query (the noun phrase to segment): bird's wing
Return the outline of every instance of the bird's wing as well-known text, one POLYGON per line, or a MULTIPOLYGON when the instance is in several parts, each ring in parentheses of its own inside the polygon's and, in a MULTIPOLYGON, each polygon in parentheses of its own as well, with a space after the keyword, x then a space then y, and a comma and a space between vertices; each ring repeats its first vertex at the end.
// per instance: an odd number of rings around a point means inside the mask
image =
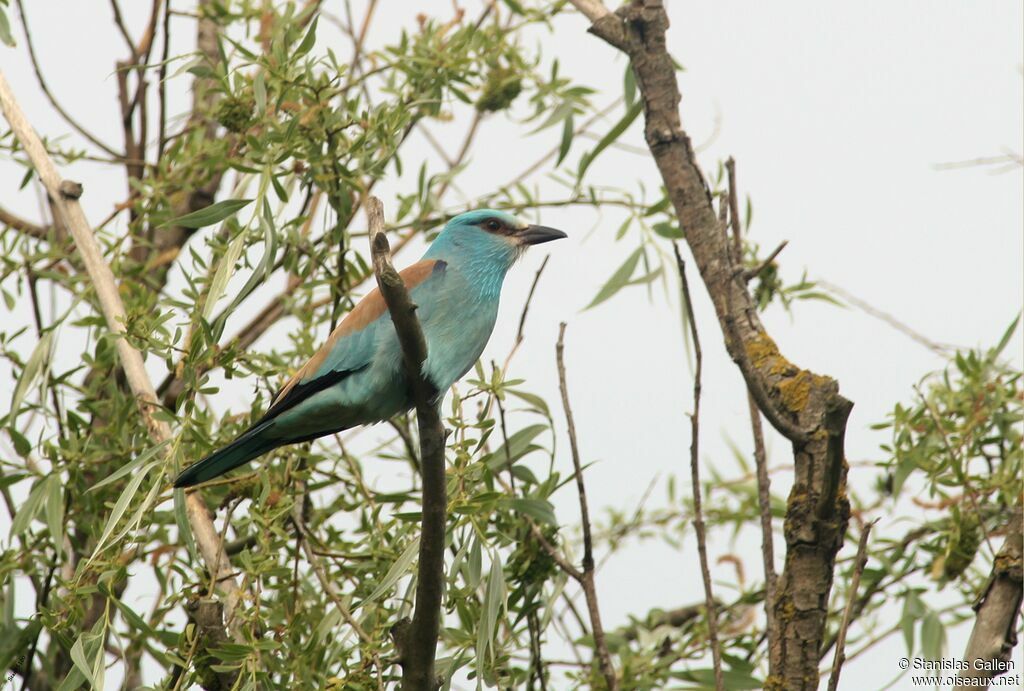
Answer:
MULTIPOLYGON (((279 391, 261 422, 269 420, 290 409, 304 400, 368 366, 372 362, 375 352, 377 330, 384 321, 380 318, 386 313, 386 304, 378 288, 373 288, 348 314, 314 355, 291 378, 279 391)), ((400 272, 407 289, 411 291, 444 271, 446 263, 440 260, 424 259, 404 269, 400 272)))

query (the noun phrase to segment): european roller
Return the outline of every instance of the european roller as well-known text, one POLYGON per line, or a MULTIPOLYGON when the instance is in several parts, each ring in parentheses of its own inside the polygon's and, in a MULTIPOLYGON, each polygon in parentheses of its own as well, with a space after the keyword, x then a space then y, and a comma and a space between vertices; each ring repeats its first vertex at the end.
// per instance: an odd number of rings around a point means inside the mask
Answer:
MULTIPOLYGON (((375 287, 348 314, 323 345, 279 391, 265 414, 234 441, 183 471, 174 482, 175 487, 186 487, 210 480, 283 445, 307 441, 361 425, 379 422, 415 406, 405 377, 401 349, 382 295, 375 287)), ((496 321, 501 290, 506 273, 529 246, 567 237, 561 230, 527 224, 502 211, 483 209, 464 213, 450 220, 429 247, 422 259, 400 272, 417 310, 429 352, 422 369, 441 396, 475 364, 487 344, 496 321)))

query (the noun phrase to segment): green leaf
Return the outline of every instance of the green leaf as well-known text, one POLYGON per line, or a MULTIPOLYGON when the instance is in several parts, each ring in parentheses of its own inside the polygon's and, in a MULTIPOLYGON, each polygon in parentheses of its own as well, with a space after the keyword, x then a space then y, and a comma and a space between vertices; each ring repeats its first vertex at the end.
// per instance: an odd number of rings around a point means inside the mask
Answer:
POLYGON ((185 494, 184 489, 174 489, 173 496, 174 516, 176 525, 178 530, 179 539, 183 538, 187 549, 194 563, 199 561, 199 555, 191 527, 188 521, 185 500, 185 494))
POLYGON ((593 151, 588 153, 581 158, 580 167, 578 173, 578 177, 581 181, 586 171, 599 154, 618 139, 633 122, 641 112, 642 106, 641 102, 636 102, 629 107, 626 113, 598 143, 593 151))
POLYGON ((11 403, 10 426, 13 428, 17 416, 27 392, 38 378, 47 372, 53 345, 54 330, 47 332, 41 337, 30 356, 16 384, 11 403))
POLYGON ((474 539, 467 564, 467 586, 471 589, 475 590, 478 586, 482 577, 482 547, 479 539, 474 539))
POLYGON ((243 229, 238 234, 236 238, 232 240, 224 254, 221 258, 213 278, 210 283, 208 293, 203 307, 202 318, 208 322, 211 320, 217 302, 223 294, 231 277, 235 270, 235 266, 244 249, 247 232, 243 229))
POLYGON ((900 624, 903 634, 906 646, 906 650, 908 657, 914 653, 915 630, 916 623, 924 612, 924 606, 918 595, 915 591, 911 591, 906 594, 900 624))
POLYGON ((318 16, 312 20, 309 28, 302 41, 296 49, 292 57, 297 58, 302 56, 309 52, 315 44, 318 16))
POLYGON ((12 522, 9 535, 12 537, 23 534, 35 518, 42 506, 43 500, 46 495, 47 483, 45 479, 41 479, 35 483, 28 497, 18 510, 12 522))
POLYGON ((677 224, 666 222, 661 222, 653 224, 652 228, 655 233, 662 237, 673 240, 680 239, 684 237, 681 227, 677 224))
POLYGON ((584 308, 584 312, 607 300, 628 284, 643 253, 643 248, 639 247, 633 252, 602 287, 592 301, 584 308))
POLYGON ((546 425, 540 424, 534 424, 526 427, 512 434, 508 439, 507 445, 504 444, 491 454, 486 457, 486 463, 491 470, 495 471, 506 468, 509 463, 514 463, 531 451, 539 447, 531 445, 532 440, 541 433, 548 429, 546 425))
POLYGON ((509 503, 513 509, 529 516, 543 523, 553 525, 557 525, 557 519, 552 504, 546 500, 532 497, 510 499, 509 503))
MULTIPOLYGON (((253 291, 262 284, 264 278, 272 272, 277 253, 277 235, 269 202, 264 198, 263 214, 260 218, 260 223, 264 231, 264 253, 259 263, 246 282, 224 312, 225 318, 234 312, 240 303, 253 291)), ((272 175, 267 171, 268 176, 272 175)))
POLYGON ((58 546, 62 544, 64 511, 64 504, 63 485, 59 475, 53 474, 46 479, 47 493, 45 504, 45 512, 47 524, 54 544, 58 546))
POLYGON ((631 63, 627 63, 623 80, 624 96, 627 106, 633 106, 636 100, 636 86, 635 75, 631 63))
POLYGON ((1018 314, 1004 333, 999 342, 992 352, 991 358, 994 359, 999 356, 1008 344, 1016 332, 1021 316, 1018 312, 1018 314))
POLYGON ((126 464, 116 471, 91 487, 86 491, 91 492, 116 481, 128 474, 134 471, 144 463, 148 462, 155 454, 168 445, 171 439, 167 439, 147 449, 133 460, 126 464))
POLYGON ((506 586, 500 554, 495 550, 491 555, 491 567, 485 590, 483 616, 478 632, 476 651, 480 660, 488 659, 488 651, 495 651, 493 643, 496 627, 500 610, 505 606, 506 594, 506 586))
POLYGON ((86 680, 94 687, 97 686, 94 679, 91 667, 86 659, 83 644, 83 640, 84 636, 89 634, 82 633, 76 640, 71 649, 70 654, 73 663, 76 669, 85 676, 86 680))
POLYGON ((941 658, 945 647, 945 630, 937 613, 933 611, 929 611, 922 620, 921 629, 921 653, 926 659, 937 660, 941 658))
POLYGON ((509 394, 521 399, 529 405, 533 407, 536 411, 548 416, 551 414, 545 400, 541 397, 531 393, 523 391, 510 389, 504 390, 509 394))
MULTIPOLYGON (((722 675, 725 688, 739 691, 764 688, 764 682, 753 677, 748 671, 733 669, 723 669, 722 675)), ((715 677, 713 668, 701 668, 672 673, 672 676, 681 680, 690 681, 700 684, 700 688, 715 689, 715 677)))
POLYGON ((265 72, 259 69, 253 81, 254 97, 258 117, 262 116, 266 113, 267 105, 267 95, 265 81, 265 72))
POLYGON ((218 202, 196 211, 163 223, 157 227, 177 226, 189 228, 199 228, 215 224, 229 217, 252 202, 252 199, 232 199, 218 202))
POLYGON ((148 474, 160 461, 153 461, 143 466, 140 471, 133 476, 122 492, 114 506, 95 549, 93 555, 98 555, 106 545, 108 539, 111 535, 137 492, 139 487, 148 474))
POLYGON ((374 601, 391 589, 398 580, 408 573, 412 564, 418 556, 420 539, 418 535, 411 542, 395 562, 373 592, 361 603, 356 607, 361 607, 374 601))
POLYGON ((28 456, 32 449, 32 444, 23 434, 12 428, 8 428, 8 433, 12 440, 16 452, 23 458, 28 456))
POLYGON ((15 47, 16 43, 11 32, 9 21, 6 14, 6 9, 0 5, 0 40, 6 45, 10 47, 15 47))
POLYGON ((571 110, 563 122, 563 128, 558 156, 556 162, 556 168, 564 160, 570 149, 574 135, 574 118, 571 110))

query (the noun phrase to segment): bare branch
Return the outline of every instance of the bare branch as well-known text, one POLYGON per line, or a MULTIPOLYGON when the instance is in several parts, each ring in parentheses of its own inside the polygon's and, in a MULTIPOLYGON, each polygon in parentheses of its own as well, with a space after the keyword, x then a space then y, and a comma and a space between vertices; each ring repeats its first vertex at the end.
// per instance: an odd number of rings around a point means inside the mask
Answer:
POLYGON ((762 537, 762 556, 765 581, 765 595, 766 629, 770 647, 776 635, 774 612, 774 604, 776 597, 777 576, 774 565, 774 544, 773 521, 771 505, 770 478, 768 469, 761 416, 755 400, 748 392, 747 396, 753 440, 758 492, 758 500, 762 537))
POLYGON ((444 590, 444 550, 446 517, 445 434, 437 406, 439 392, 421 368, 427 354, 427 344, 415 312, 416 308, 402 279, 391 263, 389 243, 385 234, 383 208, 379 199, 371 196, 366 199, 371 251, 377 284, 386 304, 402 349, 406 380, 409 384, 416 406, 420 443, 422 487, 422 517, 415 606, 412 621, 402 621, 393 629, 402 670, 402 688, 406 691, 431 690, 441 686, 433 669, 439 631, 441 606, 444 590))
POLYGON ((50 231, 49 228, 39 225, 18 216, 0 206, 0 224, 14 229, 28 236, 39 239, 46 239, 50 231))
POLYGON ((699 471, 699 420, 701 395, 702 361, 702 352, 683 259, 680 253, 678 245, 674 243, 673 247, 675 254, 681 285, 682 296, 687 314, 687 321, 694 346, 695 364, 693 391, 693 411, 690 416, 691 422, 690 462, 692 490, 694 505, 693 524, 698 546, 699 559, 705 596, 706 616, 713 661, 716 691, 724 691, 720 642, 718 637, 717 620, 717 609, 713 594, 712 583, 707 554, 705 523, 703 519, 701 489, 699 471))
POLYGON ((562 402, 565 412, 575 479, 579 497, 584 546, 581 576, 580 580, 588 607, 595 647, 599 660, 599 665, 609 691, 618 690, 618 682, 606 641, 601 619, 594 578, 594 565, 590 518, 574 421, 569 400, 564 361, 564 338, 566 323, 562 322, 560 328, 556 349, 557 365, 562 402))
POLYGON ((768 257, 761 262, 754 268, 749 270, 744 273, 744 280, 749 281, 761 274, 778 256, 785 248, 788 244, 788 240, 784 240, 770 253, 768 257))
POLYGON ((845 641, 856 600, 856 596, 860 581, 867 559, 866 551, 871 530, 875 522, 871 522, 865 525, 861 534, 855 559, 850 587, 842 621, 837 634, 835 655, 828 684, 828 691, 837 691, 842 666, 845 661, 845 641))
POLYGON ((892 315, 882 310, 877 308, 847 291, 840 286, 821 280, 817 280, 819 285, 865 313, 887 324, 933 352, 944 357, 950 355, 952 351, 956 350, 956 346, 936 342, 921 334, 892 315))
POLYGON ((71 127, 87 140, 108 154, 115 157, 119 158, 123 155, 118 152, 81 126, 59 103, 51 91, 43 75, 36 55, 26 14, 21 0, 16 0, 24 31, 31 64, 36 77, 41 89, 51 105, 71 127))
POLYGON ((603 4, 600 0, 570 0, 572 5, 574 6, 592 22, 595 22, 610 14, 610 12, 603 4))

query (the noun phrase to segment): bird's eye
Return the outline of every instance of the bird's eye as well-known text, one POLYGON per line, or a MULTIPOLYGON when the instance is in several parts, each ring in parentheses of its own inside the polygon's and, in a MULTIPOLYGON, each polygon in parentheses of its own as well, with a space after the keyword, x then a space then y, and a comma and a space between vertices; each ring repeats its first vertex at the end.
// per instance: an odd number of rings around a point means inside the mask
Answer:
POLYGON ((491 219, 485 222, 485 226, 487 230, 494 232, 500 230, 501 224, 495 219, 491 219))

